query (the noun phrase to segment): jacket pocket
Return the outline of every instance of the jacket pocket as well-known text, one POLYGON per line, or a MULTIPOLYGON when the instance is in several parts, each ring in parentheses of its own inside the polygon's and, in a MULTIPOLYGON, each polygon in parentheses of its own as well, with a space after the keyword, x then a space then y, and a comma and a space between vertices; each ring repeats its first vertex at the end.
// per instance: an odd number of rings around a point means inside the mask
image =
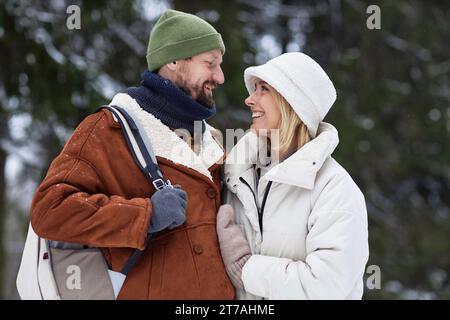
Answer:
POLYGON ((224 300, 230 300, 235 298, 235 291, 226 273, 220 252, 219 244, 217 237, 215 223, 210 224, 204 224, 188 230, 189 238, 192 248, 192 254, 197 271, 201 293, 203 299, 224 300))
POLYGON ((150 299, 201 299, 199 280, 195 263, 186 230, 182 230, 165 235, 161 240, 164 243, 155 243, 155 252, 154 250, 150 287, 150 299))
POLYGON ((150 245, 152 245, 151 258, 151 267, 149 271, 149 288, 148 299, 162 299, 162 284, 163 276, 165 261, 165 244, 164 239, 160 240, 153 240, 156 241, 150 245))

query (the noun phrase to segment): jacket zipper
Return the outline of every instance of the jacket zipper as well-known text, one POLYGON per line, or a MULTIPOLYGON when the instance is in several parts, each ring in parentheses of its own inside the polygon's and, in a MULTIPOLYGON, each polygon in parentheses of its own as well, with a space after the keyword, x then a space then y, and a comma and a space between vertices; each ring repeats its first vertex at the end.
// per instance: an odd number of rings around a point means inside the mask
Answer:
POLYGON ((251 187, 247 182, 246 180, 241 177, 238 179, 242 182, 249 188, 253 195, 258 214, 259 225, 261 234, 261 239, 263 236, 263 218, 264 210, 266 202, 272 183, 272 181, 269 181, 264 193, 261 209, 258 209, 258 206, 256 197, 255 193, 251 187))

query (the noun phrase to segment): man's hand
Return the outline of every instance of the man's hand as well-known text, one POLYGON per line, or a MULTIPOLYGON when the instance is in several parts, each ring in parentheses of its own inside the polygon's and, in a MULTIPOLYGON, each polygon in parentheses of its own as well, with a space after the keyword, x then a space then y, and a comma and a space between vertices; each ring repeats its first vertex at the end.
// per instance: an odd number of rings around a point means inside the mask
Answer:
POLYGON ((185 222, 185 213, 187 202, 187 194, 178 184, 173 187, 167 187, 161 190, 157 190, 152 196, 151 199, 153 210, 151 221, 149 226, 148 233, 153 233, 158 232, 167 228, 172 229, 179 226, 185 222))

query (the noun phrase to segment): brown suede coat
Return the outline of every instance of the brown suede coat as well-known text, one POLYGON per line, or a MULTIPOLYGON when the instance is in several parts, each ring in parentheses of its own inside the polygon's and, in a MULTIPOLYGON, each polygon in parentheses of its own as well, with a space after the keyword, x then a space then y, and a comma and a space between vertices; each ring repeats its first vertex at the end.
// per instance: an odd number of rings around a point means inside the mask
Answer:
MULTIPOLYGON (((120 271, 135 248, 143 249, 148 227, 152 214, 151 196, 156 190, 136 165, 129 151, 120 126, 107 109, 102 110, 87 117, 76 129, 62 151, 52 163, 45 178, 40 185, 34 197, 31 210, 31 223, 37 234, 43 238, 83 244, 102 248, 106 258, 113 270, 120 271)), ((185 224, 172 230, 166 230, 156 234, 127 278, 118 299, 234 299, 234 289, 226 274, 220 253, 216 231, 216 214, 220 204, 220 168, 224 156, 223 150, 211 136, 212 130, 209 126, 203 137, 204 147, 198 156, 174 133, 154 117, 140 108, 135 101, 125 94, 117 94, 111 104, 118 105, 137 115, 143 123, 165 177, 175 184, 181 185, 188 195, 185 224)))

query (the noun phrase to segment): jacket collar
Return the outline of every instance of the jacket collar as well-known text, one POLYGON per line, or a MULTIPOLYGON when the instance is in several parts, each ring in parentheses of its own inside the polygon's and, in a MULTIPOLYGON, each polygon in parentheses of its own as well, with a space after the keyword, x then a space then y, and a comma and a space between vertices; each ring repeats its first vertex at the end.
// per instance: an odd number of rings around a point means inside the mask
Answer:
MULTIPOLYGON (((309 190, 313 189, 317 173, 322 167, 324 163, 331 155, 339 143, 338 133, 335 127, 325 122, 321 122, 316 137, 283 161, 273 166, 261 179, 264 179, 285 184, 301 187, 309 190)), ((233 165, 229 166, 227 171, 229 175, 227 178, 228 186, 233 189, 238 178, 253 167, 250 163, 249 165, 233 165)))
POLYGON ((339 141, 338 134, 336 128, 330 124, 323 122, 319 125, 318 136, 305 145, 288 158, 272 168, 263 178, 271 181, 293 185, 311 190, 314 186, 317 173, 322 167, 324 163, 331 155, 337 146, 339 141))
POLYGON ((131 112, 139 119, 152 145, 154 153, 157 156, 170 160, 176 164, 183 165, 196 171, 206 176, 212 181, 212 177, 208 168, 218 162, 222 161, 224 156, 224 152, 220 145, 214 139, 211 133, 212 127, 206 124, 206 129, 203 135, 201 149, 200 153, 197 155, 185 141, 180 138, 177 134, 153 115, 142 109, 136 101, 127 94, 120 93, 115 95, 110 105, 116 105, 125 109, 126 111, 131 112))

